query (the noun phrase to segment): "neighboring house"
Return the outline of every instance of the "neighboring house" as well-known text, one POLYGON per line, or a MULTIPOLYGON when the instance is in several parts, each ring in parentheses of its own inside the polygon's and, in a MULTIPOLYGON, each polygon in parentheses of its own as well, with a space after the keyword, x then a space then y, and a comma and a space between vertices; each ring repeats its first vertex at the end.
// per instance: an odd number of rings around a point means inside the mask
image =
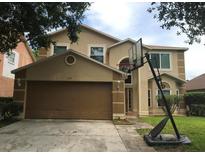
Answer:
POLYGON ((186 92, 205 92, 205 74, 202 74, 196 77, 191 80, 187 81, 187 83, 185 85, 186 92))
POLYGON ((11 73, 12 70, 34 62, 35 59, 33 55, 31 50, 27 44, 27 43, 20 42, 15 49, 13 49, 9 55, 0 53, 0 97, 11 97, 13 96, 14 78, 14 74, 11 73))
MULTIPOLYGON (((158 94, 158 90, 149 67, 147 63, 142 67, 132 72, 127 72, 127 66, 129 66, 129 61, 128 50, 135 44, 135 40, 129 39, 121 40, 85 25, 81 25, 82 30, 79 36, 79 42, 71 44, 69 39, 68 39, 66 30, 64 29, 49 34, 52 40, 56 42, 56 45, 51 44, 47 50, 43 48, 41 49, 39 54, 42 59, 36 62, 36 65, 34 65, 13 71, 17 75, 16 81, 23 81, 27 79, 26 86, 23 86, 23 91, 27 91, 26 99, 22 97, 22 99, 25 103, 25 118, 69 118, 85 118, 90 112, 94 112, 91 116, 87 116, 90 119, 107 119, 105 118, 93 118, 95 114, 104 112, 99 110, 103 106, 92 106, 91 104, 89 109, 87 109, 86 103, 90 101, 88 98, 94 98, 90 100, 96 104, 100 103, 102 101, 106 102, 105 97, 95 93, 103 93, 104 84, 108 83, 113 87, 109 90, 110 100, 109 111, 112 112, 112 117, 125 116, 125 114, 140 116, 162 114, 163 112, 156 99, 158 94), (105 71, 106 70, 96 69, 97 64, 101 63, 103 67, 109 68, 111 72, 116 72, 116 70, 126 71, 127 77, 124 85, 124 74, 120 71, 118 73, 118 77, 107 74, 107 80, 104 75, 105 71), (74 64, 70 67, 66 67, 66 63, 64 59, 70 54, 76 56, 76 65, 74 64), (93 64, 88 66, 85 64, 77 65, 78 60, 80 64, 81 59, 79 55, 86 59, 89 64, 91 60, 93 64), (66 103, 76 102, 73 108, 66 109, 67 108, 66 103), (33 98, 38 98, 39 105, 35 105, 32 101, 33 98), (66 49, 72 49, 76 51, 72 52, 66 53, 66 49), (91 83, 96 84, 97 87, 93 89, 91 83), (67 113, 71 113, 71 111, 68 112, 64 110, 72 110, 72 114, 66 115, 67 113), (59 104, 60 108, 56 103, 64 102, 63 104, 59 104), (48 106, 50 100, 56 100, 49 104, 48 106), (86 84, 87 90, 83 85, 82 84, 86 84), (42 86, 38 87, 40 84, 41 80, 42 86), (76 94, 80 98, 76 99, 76 94), (71 86, 68 84, 77 84, 71 86), (49 84, 49 88, 45 87, 49 84), (75 92, 71 92, 73 88, 75 92), (58 81, 64 81, 65 83, 60 82, 58 81)), ((175 94, 179 95, 184 93, 185 74, 184 57, 184 52, 189 48, 178 47, 143 45, 143 51, 151 53, 151 58, 157 59, 160 68, 159 70, 162 76, 163 83, 165 88, 163 89, 166 94, 175 94)), ((177 113, 183 113, 184 110, 181 110, 177 113)), ((24 96, 23 92, 21 95, 24 96)), ((154 67, 156 67, 153 62, 154 67)))

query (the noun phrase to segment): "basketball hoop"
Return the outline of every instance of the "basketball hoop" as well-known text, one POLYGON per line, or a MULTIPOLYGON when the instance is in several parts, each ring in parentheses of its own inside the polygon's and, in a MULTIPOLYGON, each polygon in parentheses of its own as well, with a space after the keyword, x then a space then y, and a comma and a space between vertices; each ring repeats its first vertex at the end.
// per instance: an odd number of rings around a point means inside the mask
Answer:
POLYGON ((138 68, 144 65, 144 63, 143 59, 144 59, 143 55, 142 42, 142 38, 141 38, 134 44, 133 45, 128 51, 130 64, 132 65, 132 68, 130 69, 134 69, 133 70, 138 68))
POLYGON ((144 59, 146 59, 146 61, 150 67, 150 69, 152 73, 155 80, 157 86, 160 91, 164 103, 166 108, 167 114, 165 118, 157 125, 151 130, 149 134, 144 135, 144 140, 150 145, 155 145, 170 144, 174 145, 179 144, 190 144, 191 142, 188 137, 187 137, 184 135, 180 135, 175 123, 174 119, 171 112, 168 104, 162 89, 163 89, 163 85, 161 84, 161 80, 159 70, 157 71, 158 73, 158 77, 155 71, 152 63, 149 57, 149 54, 147 53, 146 52, 144 56, 143 54, 142 43, 142 39, 140 38, 128 51, 129 56, 129 60, 132 67, 131 66, 131 71, 143 66, 145 62, 144 63, 144 59), (169 119, 170 119, 172 125, 176 135, 172 135, 172 138, 169 137, 161 133, 166 124, 169 119), (159 79, 160 77, 160 81, 159 79))

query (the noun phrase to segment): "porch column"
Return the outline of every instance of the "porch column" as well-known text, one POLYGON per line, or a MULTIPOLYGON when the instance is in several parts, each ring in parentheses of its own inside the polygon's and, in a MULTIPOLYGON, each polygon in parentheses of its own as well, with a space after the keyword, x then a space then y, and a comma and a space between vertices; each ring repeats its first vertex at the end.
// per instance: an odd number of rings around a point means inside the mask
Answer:
POLYGON ((124 80, 118 80, 116 81, 117 80, 113 81, 112 92, 112 97, 113 113, 113 119, 115 119, 119 118, 124 119, 125 117, 125 85, 124 80))

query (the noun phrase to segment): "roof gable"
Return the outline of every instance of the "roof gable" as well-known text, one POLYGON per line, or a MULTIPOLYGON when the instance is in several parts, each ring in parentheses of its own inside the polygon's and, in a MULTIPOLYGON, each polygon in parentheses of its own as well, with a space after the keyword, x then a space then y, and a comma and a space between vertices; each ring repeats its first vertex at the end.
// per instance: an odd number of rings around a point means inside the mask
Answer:
MULTIPOLYGON (((106 33, 93 28, 87 25, 83 24, 81 24, 81 27, 89 30, 104 36, 108 38, 118 42, 122 40, 118 38, 113 36, 106 33)), ((65 29, 67 28, 63 28, 54 32, 49 33, 48 35, 50 36, 60 33, 67 30, 65 29)))
POLYGON ((136 41, 132 39, 128 38, 128 39, 123 40, 114 44, 107 48, 110 49, 114 47, 118 46, 127 42, 130 42, 134 44, 136 41))
POLYGON ((80 52, 75 51, 71 49, 69 49, 69 50, 63 53, 57 55, 51 56, 47 58, 41 59, 35 62, 19 68, 12 71, 12 73, 14 73, 15 75, 15 73, 20 71, 29 69, 37 65, 40 65, 47 62, 47 61, 51 61, 60 56, 65 55, 69 53, 73 53, 83 58, 88 61, 92 62, 95 65, 97 65, 104 68, 105 69, 106 69, 110 71, 117 72, 115 73, 126 75, 125 73, 112 67, 99 62, 85 55, 80 53, 80 52))
MULTIPOLYGON (((186 81, 180 78, 170 74, 166 73, 162 73, 161 76, 166 76, 175 80, 181 83, 186 83, 186 81)), ((150 80, 154 78, 155 77, 151 77, 151 78, 148 79, 150 80)))

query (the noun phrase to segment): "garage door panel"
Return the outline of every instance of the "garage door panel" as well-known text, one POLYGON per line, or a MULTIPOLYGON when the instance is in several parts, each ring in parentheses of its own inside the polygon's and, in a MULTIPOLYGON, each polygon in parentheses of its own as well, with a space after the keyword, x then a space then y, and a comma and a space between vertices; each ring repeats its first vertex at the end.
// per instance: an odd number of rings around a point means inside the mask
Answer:
POLYGON ((29 82, 28 85, 27 95, 26 114, 26 118, 59 118, 82 119, 112 119, 112 103, 111 87, 112 89, 111 83, 97 83, 91 82, 89 83, 85 82, 29 82))

